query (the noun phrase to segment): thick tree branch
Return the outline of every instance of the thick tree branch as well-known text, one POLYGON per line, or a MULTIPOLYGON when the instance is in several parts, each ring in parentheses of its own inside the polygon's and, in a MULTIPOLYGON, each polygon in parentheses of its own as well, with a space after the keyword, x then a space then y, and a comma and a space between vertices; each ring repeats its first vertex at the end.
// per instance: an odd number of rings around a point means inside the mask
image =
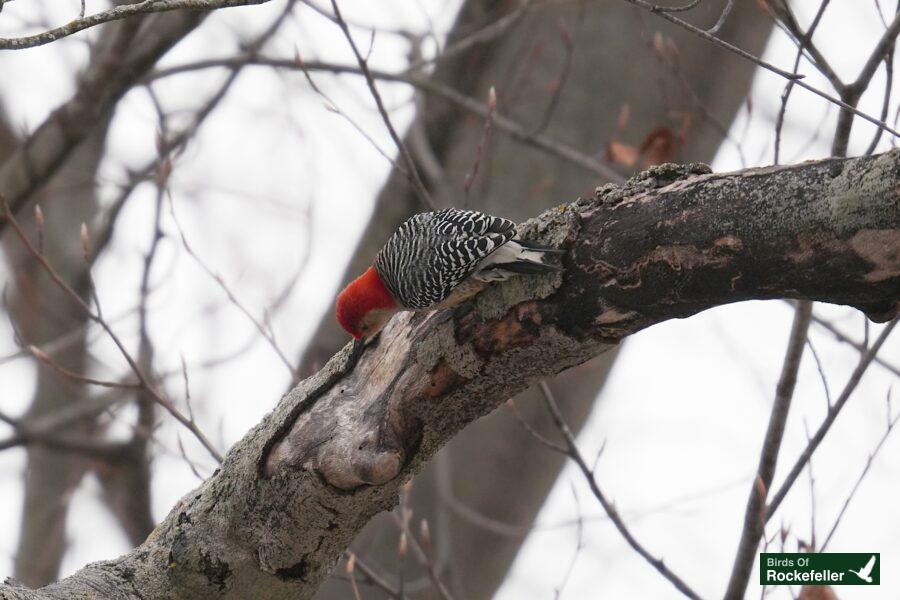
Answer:
POLYGON ((713 175, 700 165, 689 168, 666 165, 648 170, 621 187, 603 186, 594 197, 548 211, 522 228, 523 235, 565 249, 566 274, 514 279, 489 288, 468 305, 431 315, 408 315, 394 319, 349 371, 349 345, 320 372, 299 385, 229 453, 219 471, 179 503, 142 546, 119 559, 90 565, 69 578, 35 592, 10 586, 0 588, 0 598, 209 598, 232 597, 310 598, 358 531, 375 514, 396 504, 399 486, 458 431, 533 382, 590 359, 632 333, 670 318, 685 317, 718 305, 742 300, 786 297, 852 305, 880 322, 896 315, 900 306, 900 150, 874 157, 839 159, 713 175))

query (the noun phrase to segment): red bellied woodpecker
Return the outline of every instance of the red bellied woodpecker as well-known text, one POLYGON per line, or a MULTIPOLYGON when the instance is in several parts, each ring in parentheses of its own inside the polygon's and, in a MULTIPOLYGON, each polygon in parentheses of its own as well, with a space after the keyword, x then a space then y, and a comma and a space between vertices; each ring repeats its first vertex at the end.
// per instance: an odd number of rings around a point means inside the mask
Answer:
POLYGON ((478 212, 453 208, 417 214, 403 223, 379 252, 372 267, 351 283, 338 295, 336 309, 337 320, 357 340, 375 335, 395 313, 402 311, 434 310, 454 306, 481 290, 486 282, 502 280, 514 274, 537 274, 562 271, 563 267, 546 262, 546 254, 561 252, 516 238, 516 226, 512 221, 478 212))

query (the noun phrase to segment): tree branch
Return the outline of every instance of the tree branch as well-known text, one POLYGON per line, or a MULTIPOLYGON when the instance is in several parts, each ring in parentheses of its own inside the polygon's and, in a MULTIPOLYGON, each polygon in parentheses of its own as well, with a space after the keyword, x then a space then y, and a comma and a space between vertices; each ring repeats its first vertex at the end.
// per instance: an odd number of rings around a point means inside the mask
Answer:
POLYGON ((721 304, 745 300, 784 297, 852 305, 879 322, 894 317, 900 309, 900 150, 873 157, 838 159, 712 175, 701 165, 652 167, 621 187, 605 185, 593 197, 550 210, 521 227, 522 236, 564 249, 565 274, 515 278, 489 288, 468 304, 432 315, 408 314, 395 318, 349 370, 349 344, 317 374, 301 383, 229 453, 218 471, 179 503, 142 546, 115 560, 92 564, 70 577, 38 591, 0 586, 0 598, 51 598, 226 597, 310 598, 359 530, 373 515, 396 504, 400 486, 458 431, 532 383, 590 359, 635 332, 671 318, 685 317, 721 304))
POLYGON ((270 0, 144 0, 130 4, 123 4, 95 14, 74 19, 65 25, 33 35, 13 38, 0 38, 0 50, 16 50, 41 46, 72 35, 88 28, 142 14, 167 12, 177 10, 207 11, 231 7, 262 4, 270 0))
MULTIPOLYGON (((15 215, 26 206, 31 195, 48 181, 81 143, 97 130, 98 124, 105 121, 118 102, 168 50, 200 24, 207 14, 203 12, 181 12, 149 16, 147 22, 141 23, 141 31, 131 39, 126 53, 116 59, 92 63, 79 79, 80 83, 73 97, 54 111, 0 166, 0 187, 15 215)), ((0 220, 0 234, 7 223, 0 220)))

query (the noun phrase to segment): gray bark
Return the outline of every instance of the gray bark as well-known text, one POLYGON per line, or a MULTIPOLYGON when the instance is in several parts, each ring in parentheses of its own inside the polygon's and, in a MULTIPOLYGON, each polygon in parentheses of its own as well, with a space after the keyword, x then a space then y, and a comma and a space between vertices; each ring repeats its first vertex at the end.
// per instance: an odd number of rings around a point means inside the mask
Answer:
MULTIPOLYGON (((600 157, 615 131, 620 107, 628 103, 631 116, 620 140, 636 147, 655 127, 679 128, 669 115, 673 110, 692 115, 693 123, 675 155, 708 162, 719 147, 726 127, 746 98, 755 65, 709 48, 688 33, 618 2, 598 3, 539 3, 503 35, 440 62, 431 79, 484 102, 491 85, 498 89, 498 112, 513 117, 528 130, 535 130, 548 114, 555 84, 564 84, 544 133, 592 156, 600 157), (678 76, 658 60, 648 44, 658 30, 679 47, 678 76), (560 82, 567 56, 558 25, 562 21, 570 32, 574 46, 567 81, 560 82), (695 93, 696 101, 682 85, 680 76, 695 93)), ((500 410, 466 429, 415 480, 410 504, 416 519, 428 519, 442 575, 455 596, 476 599, 491 597, 502 582, 524 538, 524 533, 494 534, 478 523, 478 516, 508 524, 510 532, 529 530, 564 461, 543 449, 507 410, 500 410), (520 457, 523 468, 509 468, 511 456, 520 457)), ((519 220, 589 191, 600 181, 597 174, 551 153, 530 147, 495 127, 474 187, 466 199, 462 188, 483 134, 483 121, 434 96, 421 91, 420 110, 406 143, 421 158, 423 144, 441 170, 441 176, 429 182, 441 206, 468 206, 519 220)), ((344 285, 367 268, 378 250, 398 224, 423 208, 402 174, 394 173, 380 193, 371 219, 342 278, 344 285)), ((577 432, 585 422, 616 354, 611 352, 551 383, 571 427, 577 432)), ((738 3, 720 36, 754 53, 761 53, 772 24, 752 3, 738 3)), ((368 562, 396 571, 397 527, 386 514, 374 520, 355 540, 354 549, 368 562)), ((302 370, 308 374, 321 367, 348 339, 328 310, 303 355, 302 370)), ((466 1, 446 46, 517 8, 516 2, 466 1)), ((515 399, 521 414, 538 428, 549 422, 535 392, 528 390, 515 399)), ((351 594, 346 582, 332 579, 321 588, 317 600, 344 599, 351 594)), ((714 23, 725 1, 702 2, 702 12, 690 14, 699 23, 714 23)), ((406 580, 423 577, 414 560, 407 560, 406 580)), ((421 598, 440 597, 434 591, 415 595, 421 598)), ((373 588, 366 593, 374 599, 384 595, 373 588)))
POLYGON ((714 306, 742 300, 786 297, 852 305, 879 322, 895 317, 900 309, 900 150, 872 157, 836 159, 718 175, 702 174, 709 169, 666 165, 643 172, 623 187, 603 186, 594 197, 552 209, 523 225, 522 235, 564 249, 565 274, 519 278, 489 287, 469 304, 430 315, 408 314, 395 318, 353 366, 349 346, 282 399, 277 408, 230 450, 219 471, 183 498, 143 545, 119 559, 89 565, 71 577, 37 591, 11 586, 0 587, 0 598, 310 598, 356 534, 373 515, 396 504, 399 487, 460 430, 530 384, 595 357, 634 332, 671 318, 685 317, 714 306))

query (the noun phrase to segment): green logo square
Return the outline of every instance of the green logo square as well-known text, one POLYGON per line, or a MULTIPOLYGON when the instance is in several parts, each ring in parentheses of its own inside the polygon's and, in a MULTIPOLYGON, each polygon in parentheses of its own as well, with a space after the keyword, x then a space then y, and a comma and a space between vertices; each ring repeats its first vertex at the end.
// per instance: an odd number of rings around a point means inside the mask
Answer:
POLYGON ((760 585, 880 585, 880 553, 762 553, 760 557, 760 585))

